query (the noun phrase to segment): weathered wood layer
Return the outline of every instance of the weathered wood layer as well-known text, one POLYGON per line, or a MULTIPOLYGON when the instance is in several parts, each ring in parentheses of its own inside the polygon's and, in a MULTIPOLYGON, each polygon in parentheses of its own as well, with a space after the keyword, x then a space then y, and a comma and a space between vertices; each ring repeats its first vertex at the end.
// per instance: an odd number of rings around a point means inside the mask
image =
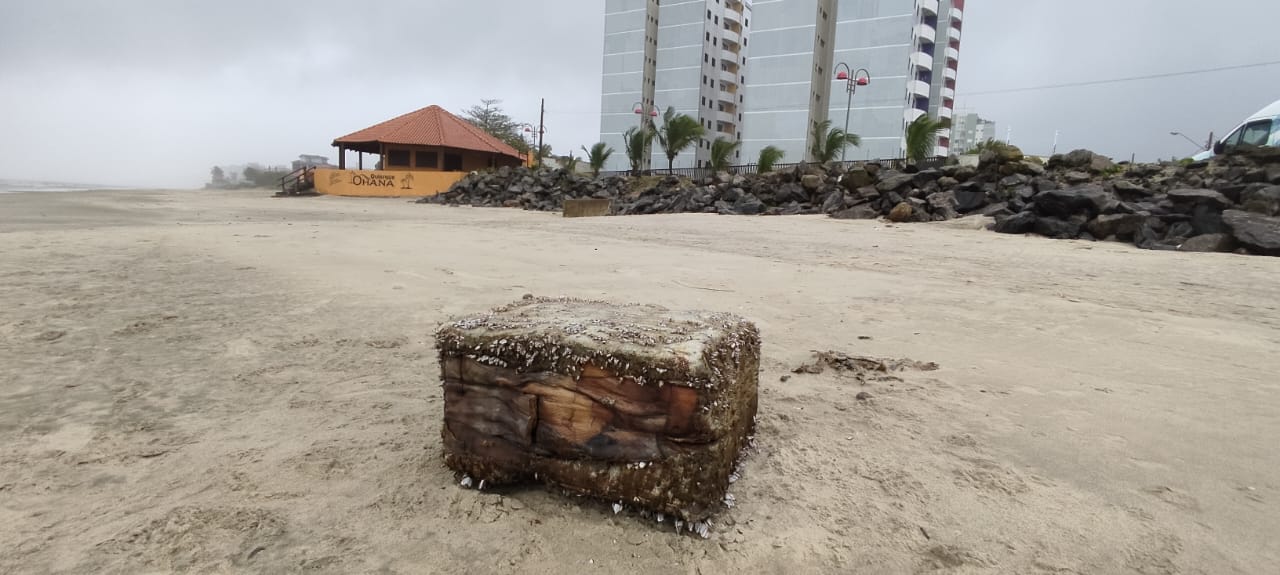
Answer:
MULTIPOLYGON (((623 360, 609 362, 597 348, 576 356, 590 358, 560 371, 520 368, 540 364, 510 350, 513 341, 544 341, 545 357, 558 357, 559 342, 580 334, 547 329, 549 322, 533 321, 534 329, 518 330, 500 313, 481 324, 460 322, 446 327, 438 341, 445 397, 444 438, 446 463, 452 468, 494 485, 535 479, 570 491, 693 519, 706 518, 722 501, 731 472, 752 428, 756 407, 759 340, 753 325, 732 316, 718 328, 691 322, 679 324, 680 333, 652 329, 647 336, 660 343, 609 342, 596 347, 627 354, 623 360), (657 368, 637 362, 664 359, 662 355, 694 352, 694 362, 682 371, 663 370, 663 380, 644 380, 601 365, 615 365, 632 373, 658 374, 657 368), (704 377, 694 385, 668 376, 682 375, 704 377)), ((538 300, 516 307, 524 317, 564 313, 567 300, 538 300)), ((602 303, 576 302, 591 307, 599 320, 602 303)), ((651 315, 662 308, 639 308, 651 315)))

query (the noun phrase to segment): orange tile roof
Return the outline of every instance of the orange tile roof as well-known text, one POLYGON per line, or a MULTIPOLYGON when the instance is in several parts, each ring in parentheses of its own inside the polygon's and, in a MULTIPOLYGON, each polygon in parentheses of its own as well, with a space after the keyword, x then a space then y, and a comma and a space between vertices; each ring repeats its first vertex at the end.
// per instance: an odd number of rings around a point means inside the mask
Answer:
POLYGON ((378 143, 423 146, 437 146, 503 154, 523 159, 523 155, 512 147, 467 121, 456 116, 435 104, 335 139, 332 145, 337 146, 341 144, 353 145, 378 143))

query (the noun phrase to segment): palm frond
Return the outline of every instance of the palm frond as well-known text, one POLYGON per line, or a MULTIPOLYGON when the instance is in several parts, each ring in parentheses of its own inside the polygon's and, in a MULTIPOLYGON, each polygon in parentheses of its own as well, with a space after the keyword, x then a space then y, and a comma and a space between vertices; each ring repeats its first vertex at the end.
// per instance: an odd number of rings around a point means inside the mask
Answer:
POLYGON ((771 145, 761 149, 757 162, 759 172, 764 173, 771 172, 775 164, 780 161, 785 157, 785 152, 775 146, 771 145))
POLYGON ((906 127, 906 154, 908 159, 917 162, 924 160, 933 155, 938 135, 944 126, 942 122, 932 119, 926 114, 919 117, 906 127))

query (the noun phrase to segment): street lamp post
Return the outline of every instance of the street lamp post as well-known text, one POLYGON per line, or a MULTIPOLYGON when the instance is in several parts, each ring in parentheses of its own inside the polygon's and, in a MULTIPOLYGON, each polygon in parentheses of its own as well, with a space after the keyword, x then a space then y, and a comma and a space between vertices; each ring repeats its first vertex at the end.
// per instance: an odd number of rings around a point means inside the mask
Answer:
POLYGON ((534 126, 534 125, 527 123, 519 125, 528 136, 530 141, 530 148, 535 157, 537 167, 542 167, 542 140, 543 136, 547 131, 545 125, 534 126))
MULTIPOLYGON (((844 130, 846 134, 848 133, 852 99, 858 86, 865 86, 870 84, 871 76, 867 70, 861 68, 854 71, 847 63, 841 62, 836 66, 836 79, 846 81, 846 90, 848 94, 844 130)), ((845 152, 848 147, 842 148, 841 161, 845 162, 845 152)))
POLYGON ((1196 147, 1200 151, 1205 151, 1212 148, 1212 143, 1213 137, 1211 133, 1208 144, 1200 144, 1188 136, 1181 132, 1177 131, 1171 131, 1170 136, 1179 136, 1185 139, 1196 147))
MULTIPOLYGON (((639 117, 640 123, 640 131, 644 131, 647 123, 651 123, 659 114, 658 107, 654 104, 649 104, 647 112, 645 105, 642 101, 638 101, 633 104, 633 112, 639 117)), ((641 169, 645 168, 643 164, 649 160, 649 150, 646 149, 644 155, 645 162, 642 162, 641 169)))

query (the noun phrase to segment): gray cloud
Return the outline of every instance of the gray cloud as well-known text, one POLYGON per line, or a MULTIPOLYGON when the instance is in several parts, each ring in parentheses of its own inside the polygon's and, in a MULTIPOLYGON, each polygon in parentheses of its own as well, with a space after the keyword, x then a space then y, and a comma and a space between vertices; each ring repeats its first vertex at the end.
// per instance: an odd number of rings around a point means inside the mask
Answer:
MULTIPOLYGON (((41 0, 9 4, 0 24, 0 177, 157 186, 196 186, 206 180, 209 166, 254 161, 282 165, 300 153, 334 153, 328 144, 335 137, 430 103, 458 111, 484 98, 499 98, 519 121, 537 122, 538 98, 547 97, 548 141, 560 152, 598 139, 603 3, 578 0, 498 1, 277 2, 162 0, 92 2, 41 0)), ((1123 158, 1134 152, 1141 159, 1189 154, 1191 145, 1167 132, 1178 129, 1199 138, 1215 129, 1220 136, 1244 116, 1280 96, 1280 67, 1100 86, 971 96, 967 93, 1213 67, 1275 59, 1269 25, 1280 20, 1280 4, 1264 0, 1176 1, 1121 1, 1029 2, 1021 0, 971 0, 967 7, 957 105, 1012 127, 1014 142, 1035 153, 1048 153, 1055 129, 1062 132, 1060 148, 1088 147, 1123 158)))

